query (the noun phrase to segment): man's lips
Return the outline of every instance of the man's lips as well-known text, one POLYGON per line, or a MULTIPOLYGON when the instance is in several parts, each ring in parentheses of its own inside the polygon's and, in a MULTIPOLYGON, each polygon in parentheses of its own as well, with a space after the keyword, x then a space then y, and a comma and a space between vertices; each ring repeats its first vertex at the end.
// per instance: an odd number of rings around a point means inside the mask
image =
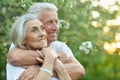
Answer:
POLYGON ((50 33, 47 35, 56 36, 57 36, 57 33, 50 33))

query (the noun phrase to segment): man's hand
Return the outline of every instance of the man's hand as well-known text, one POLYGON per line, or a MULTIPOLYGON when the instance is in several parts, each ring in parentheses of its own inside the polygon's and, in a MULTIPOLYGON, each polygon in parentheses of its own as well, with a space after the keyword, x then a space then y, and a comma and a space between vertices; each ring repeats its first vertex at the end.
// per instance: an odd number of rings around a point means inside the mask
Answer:
POLYGON ((63 64, 70 63, 72 62, 70 58, 64 53, 62 52, 58 52, 58 57, 59 59, 63 64))
POLYGON ((39 67, 40 68, 38 65, 34 65, 32 66, 31 66, 28 68, 20 75, 18 80, 33 80, 37 75, 39 71, 39 67))
POLYGON ((64 64, 65 68, 69 74, 72 80, 77 80, 79 78, 83 77, 85 75, 85 71, 83 67, 80 63, 75 57, 71 56, 68 57, 67 55, 62 52, 60 52, 58 53, 59 57, 59 60, 64 64))

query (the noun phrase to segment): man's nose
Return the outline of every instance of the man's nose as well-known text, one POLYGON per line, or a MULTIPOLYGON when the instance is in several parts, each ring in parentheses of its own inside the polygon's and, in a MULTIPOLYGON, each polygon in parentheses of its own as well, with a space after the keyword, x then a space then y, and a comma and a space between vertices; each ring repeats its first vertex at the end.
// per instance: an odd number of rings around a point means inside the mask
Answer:
POLYGON ((52 29, 57 30, 58 30, 58 23, 54 22, 53 21, 52 29))

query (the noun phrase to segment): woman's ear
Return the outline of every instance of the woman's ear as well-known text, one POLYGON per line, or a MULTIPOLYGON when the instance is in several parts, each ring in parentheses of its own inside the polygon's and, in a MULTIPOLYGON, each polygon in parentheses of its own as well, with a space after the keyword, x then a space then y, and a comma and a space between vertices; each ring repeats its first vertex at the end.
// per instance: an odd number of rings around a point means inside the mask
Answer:
POLYGON ((26 46, 25 45, 25 42, 23 40, 22 45, 26 46))

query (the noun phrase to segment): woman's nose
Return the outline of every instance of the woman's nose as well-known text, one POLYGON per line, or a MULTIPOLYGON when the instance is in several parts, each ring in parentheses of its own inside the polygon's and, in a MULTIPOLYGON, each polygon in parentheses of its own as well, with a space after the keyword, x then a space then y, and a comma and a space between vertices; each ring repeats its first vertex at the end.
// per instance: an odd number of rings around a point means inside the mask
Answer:
POLYGON ((43 37, 46 36, 46 32, 41 30, 39 32, 39 37, 43 37))

